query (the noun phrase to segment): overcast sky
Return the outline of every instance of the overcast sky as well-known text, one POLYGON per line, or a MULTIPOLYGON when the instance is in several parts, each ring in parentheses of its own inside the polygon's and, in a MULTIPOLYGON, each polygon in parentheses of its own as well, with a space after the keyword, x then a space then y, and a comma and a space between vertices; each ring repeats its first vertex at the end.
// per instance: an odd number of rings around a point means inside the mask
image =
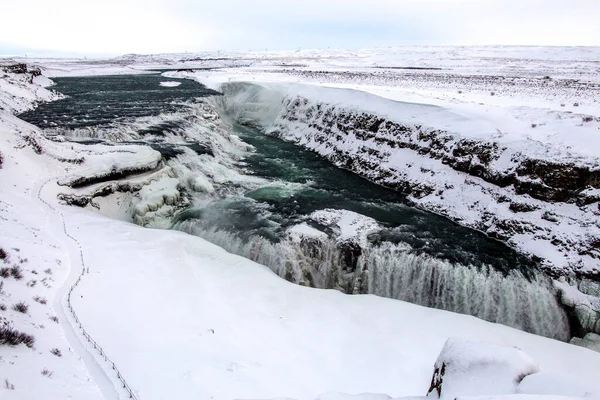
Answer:
POLYGON ((2 0, 0 7, 0 54, 114 55, 128 53, 147 53, 222 50, 334 48, 355 48, 397 45, 439 44, 600 45, 600 0, 314 0, 104 0, 100 1, 78 0, 2 0))

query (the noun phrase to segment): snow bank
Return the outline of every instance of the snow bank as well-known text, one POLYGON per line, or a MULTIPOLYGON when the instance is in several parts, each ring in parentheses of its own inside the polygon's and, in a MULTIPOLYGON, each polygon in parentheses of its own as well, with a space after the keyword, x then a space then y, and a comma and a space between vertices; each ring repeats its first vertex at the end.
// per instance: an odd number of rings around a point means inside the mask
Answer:
MULTIPOLYGON (((144 399, 216 397, 221 398, 272 398, 276 396, 308 400, 329 392, 354 393, 383 393, 392 397, 424 395, 430 383, 432 367, 448 336, 518 347, 533 357, 543 371, 573 375, 598 387, 595 378, 600 367, 600 354, 591 351, 474 318, 374 296, 348 296, 332 290, 318 290, 291 284, 272 273, 268 268, 231 254, 199 238, 174 231, 151 230, 116 221, 108 223, 106 218, 82 209, 70 208, 67 227, 79 227, 76 232, 85 249, 92 279, 82 282, 81 293, 84 297, 75 296, 75 305, 82 316, 82 321, 116 359, 131 383, 144 399), (157 315, 160 315, 160 334, 148 334, 156 330, 157 315), (166 344, 165 338, 172 338, 174 345, 166 344), (107 241, 97 241, 98 237, 111 238, 107 241), (98 312, 97 304, 103 304, 102 312, 98 312)), ((489 353, 497 359, 523 365, 509 350, 489 353)), ((510 364, 491 371, 517 371, 510 364)))
POLYGON ((539 367, 529 356, 519 349, 488 344, 471 342, 455 338, 449 338, 435 363, 435 369, 428 395, 429 397, 454 399, 462 396, 466 397, 488 395, 503 395, 517 393, 517 387, 524 377, 539 372, 539 367))
MULTIPOLYGON (((112 393, 103 391, 99 386, 101 379, 96 380, 98 371, 86 363, 90 360, 79 346, 63 310, 62 301, 66 286, 70 280, 72 267, 66 239, 62 234, 62 223, 37 197, 39 190, 52 174, 59 173, 64 170, 60 162, 48 155, 36 153, 31 146, 25 146, 22 134, 30 135, 37 132, 36 128, 11 116, 8 111, 28 109, 36 99, 36 89, 40 94, 45 91, 34 85, 30 86, 19 79, 11 82, 24 90, 30 90, 30 96, 10 98, 9 107, 0 110, 0 152, 5 156, 0 172, 0 247, 8 256, 0 262, 0 268, 17 268, 22 271, 20 280, 10 276, 0 278, 0 305, 7 307, 0 312, 0 326, 10 326, 19 331, 32 335, 35 340, 33 347, 0 345, 0 373, 2 398, 18 399, 47 398, 70 398, 84 400, 99 400, 112 393), (28 307, 25 314, 14 310, 12 305, 22 301, 28 307), (51 353, 52 348, 60 351, 60 357, 51 353)), ((0 91, 0 99, 6 99, 4 87, 0 91)), ((0 75, 0 86, 6 82, 0 75)))
POLYGON ((38 74, 40 69, 25 66, 25 73, 14 73, 10 67, 17 64, 8 59, 2 59, 0 62, 0 111, 5 111, 8 115, 22 112, 32 108, 39 102, 50 101, 58 99, 63 96, 46 88, 53 83, 45 77, 38 74))
POLYGON ((74 168, 70 174, 58 180, 60 185, 75 187, 81 187, 109 180, 113 180, 131 175, 148 172, 157 168, 162 158, 160 153, 147 146, 113 146, 109 147, 101 145, 88 145, 70 144, 71 148, 78 147, 78 153, 84 156, 85 160, 81 165, 74 168))
POLYGON ((561 396, 580 397, 588 397, 592 395, 595 389, 593 383, 589 384, 568 375, 558 375, 553 373, 543 372, 539 372, 534 374, 526 376, 521 382, 518 387, 518 393, 525 394, 535 394, 561 396))

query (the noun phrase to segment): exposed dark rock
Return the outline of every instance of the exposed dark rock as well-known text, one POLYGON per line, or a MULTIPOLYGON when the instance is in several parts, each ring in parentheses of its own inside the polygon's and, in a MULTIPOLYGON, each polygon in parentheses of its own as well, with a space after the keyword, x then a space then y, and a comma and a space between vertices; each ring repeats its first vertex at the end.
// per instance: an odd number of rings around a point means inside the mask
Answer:
POLYGON ((85 207, 92 202, 91 196, 80 196, 72 194, 67 194, 61 193, 57 195, 58 199, 64 204, 72 206, 85 207))
POLYGON ((540 208, 537 206, 532 204, 526 203, 511 202, 510 206, 509 204, 509 209, 514 212, 516 213, 521 212, 530 212, 538 210, 540 208))
POLYGON ((25 136, 24 139, 27 144, 27 145, 31 146, 36 154, 42 154, 43 150, 42 146, 41 145, 37 140, 36 138, 30 135, 29 136, 25 136))
POLYGON ((2 66, 2 69, 6 72, 18 74, 24 74, 28 72, 28 68, 26 64, 24 63, 14 63, 16 64, 11 64, 2 66))
POLYGON ((110 172, 88 177, 84 176, 77 178, 63 184, 72 188, 79 188, 113 180, 119 180, 124 179, 130 176, 150 172, 154 170, 157 165, 152 166, 123 168, 119 169, 114 166, 110 172))

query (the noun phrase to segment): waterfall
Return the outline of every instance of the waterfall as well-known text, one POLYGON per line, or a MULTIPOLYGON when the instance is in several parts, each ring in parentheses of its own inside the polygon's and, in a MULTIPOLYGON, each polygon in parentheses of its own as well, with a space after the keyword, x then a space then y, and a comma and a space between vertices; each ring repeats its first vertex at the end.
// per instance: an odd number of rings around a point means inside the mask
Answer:
POLYGON ((243 238, 233 233, 212 227, 203 226, 198 220, 191 219, 175 223, 174 228, 201 237, 235 254, 243 256, 268 267, 285 279, 303 285, 320 288, 331 288, 354 294, 368 293, 421 305, 474 316, 488 321, 502 324, 532 333, 565 341, 570 338, 569 322, 565 313, 559 304, 550 280, 539 273, 528 278, 518 271, 513 270, 506 274, 485 265, 479 267, 454 263, 417 253, 406 245, 397 245, 387 242, 375 245, 369 243, 351 263, 349 253, 356 248, 330 239, 304 239, 299 241, 288 239, 275 243, 259 235, 253 235, 243 238))
POLYGON ((535 274, 529 279, 516 269, 505 274, 485 265, 478 267, 451 263, 428 256, 413 254, 388 243, 382 245, 368 250, 365 261, 368 271, 369 293, 435 308, 471 315, 492 322, 496 322, 529 332, 562 340, 568 340, 570 336, 569 325, 565 312, 559 304, 550 280, 541 274, 535 274))

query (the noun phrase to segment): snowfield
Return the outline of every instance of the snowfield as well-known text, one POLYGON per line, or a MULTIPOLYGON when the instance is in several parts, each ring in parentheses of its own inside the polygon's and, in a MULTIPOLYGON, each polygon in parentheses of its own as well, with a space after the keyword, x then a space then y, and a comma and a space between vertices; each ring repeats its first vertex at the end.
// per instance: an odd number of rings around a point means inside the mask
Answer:
MULTIPOLYGON (((9 256, 0 261, 0 267, 21 266, 23 278, 2 277, 0 323, 36 336, 33 347, 0 345, 1 398, 27 399, 50 398, 107 399, 130 398, 119 379, 123 377, 138 399, 266 399, 270 398, 383 400, 411 396, 506 399, 600 399, 600 353, 471 317, 370 295, 349 296, 332 290, 321 290, 290 284, 263 266, 230 253, 200 238, 175 231, 144 228, 132 223, 134 216, 149 218, 180 200, 178 186, 168 168, 163 168, 158 153, 146 147, 79 146, 45 138, 39 129, 14 117, 13 113, 59 97, 38 84, 50 84, 40 76, 8 72, 0 77, 0 152, 4 155, 0 171, 0 246, 9 256), (100 209, 71 207, 64 203, 93 200, 100 209), (77 282, 70 299, 79 323, 73 317, 65 300, 70 286, 77 282), (94 199, 89 190, 113 190, 112 195, 94 199), (25 314, 10 308, 20 300, 30 305, 25 314), (102 347, 102 353, 86 340, 81 327, 102 347), (91 179, 84 191, 76 188, 83 179, 91 179), (33 299, 34 295, 47 299, 46 305, 33 299)), ((326 69, 331 73, 384 66, 406 66, 419 53, 418 66, 436 67, 435 49, 415 49, 405 52, 318 52, 236 55, 225 61, 182 60, 183 56, 129 56, 107 62, 40 60, 54 76, 71 74, 120 73, 150 65, 183 68, 206 66, 237 67, 210 72, 176 72, 214 85, 231 80, 291 81, 316 70, 326 69)), ((474 49, 456 49, 439 67, 473 75, 486 73, 536 75, 545 70, 558 77, 593 80, 598 49, 530 49, 529 56, 543 57, 543 62, 521 57, 523 49, 474 49)), ((581 235, 598 236, 597 202, 578 212, 571 203, 548 203, 552 209, 567 208, 551 231, 577 241, 581 235)), ((344 238, 359 229, 364 235, 376 229, 372 220, 355 214, 338 214, 328 210, 311 216, 335 225, 344 238)), ((203 173, 192 178, 200 190, 211 191, 212 183, 201 176, 217 176, 236 180, 234 172, 207 162, 203 173)), ((590 163, 598 156, 583 142, 566 155, 560 144, 546 141, 557 153, 590 163)), ((454 103, 477 114, 499 106, 487 102, 479 108, 472 100, 443 99, 439 96, 427 104, 454 103)), ((561 281, 566 303, 597 305, 596 301, 561 281)), ((281 111, 262 101, 261 117, 283 126, 281 111)), ((466 186, 459 186, 443 204, 468 209, 461 194, 466 186)), ((306 225, 290 229, 291 237, 318 234, 306 225)), ((517 236, 513 244, 524 251, 536 235, 517 236)), ((582 258, 583 271, 597 271, 598 258, 582 258)), ((405 88, 392 95, 407 91, 406 102, 423 95, 422 89, 405 88)), ((582 109, 594 111, 592 95, 582 91, 582 109)), ((284 124, 302 145, 304 128, 295 130, 289 119, 284 124)), ((446 168, 432 158, 424 158, 422 167, 446 168)), ((519 112, 511 106, 502 106, 500 116, 519 112)), ((414 201, 426 208, 428 200, 439 205, 427 195, 414 201)), ((524 113, 539 116, 548 111, 542 107, 524 113)), ((598 121, 594 120, 584 130, 596 133, 598 121)), ((536 241, 531 253, 537 254, 543 246, 536 241)), ((518 198, 543 210, 546 205, 518 198)), ((471 209, 470 219, 479 219, 478 209, 471 209)), ((447 179, 459 179, 453 168, 447 179)), ((476 130, 488 138, 492 130, 476 130)), ((565 126, 576 127, 574 116, 565 126)), ((223 146, 236 146, 219 137, 223 146)), ((515 91, 497 97, 510 98, 515 91)), ((584 319, 596 315, 587 310, 584 319)), ((547 257, 552 262, 564 256, 547 257)), ((544 134, 532 141, 544 141, 544 134)), ((463 182, 477 179, 463 176, 463 182)), ((477 180, 478 189, 487 186, 477 180)))

